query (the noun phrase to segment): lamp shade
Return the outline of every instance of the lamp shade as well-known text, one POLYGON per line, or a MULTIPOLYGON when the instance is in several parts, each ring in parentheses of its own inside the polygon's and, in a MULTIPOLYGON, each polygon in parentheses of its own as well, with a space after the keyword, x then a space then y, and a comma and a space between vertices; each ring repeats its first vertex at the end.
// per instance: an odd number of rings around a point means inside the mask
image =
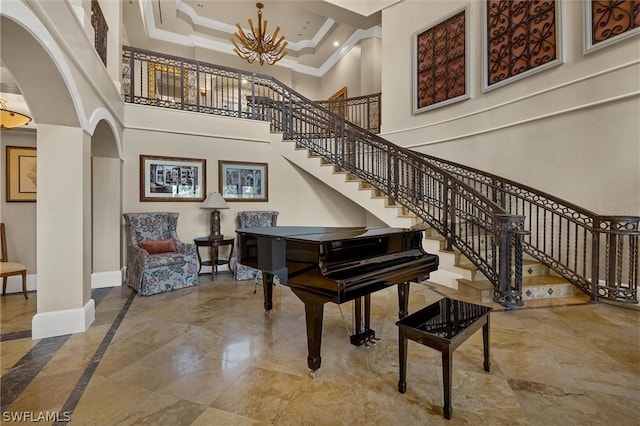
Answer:
POLYGON ((224 198, 218 193, 209 193, 205 201, 201 204, 200 208, 207 209, 230 209, 229 205, 225 202, 224 198))

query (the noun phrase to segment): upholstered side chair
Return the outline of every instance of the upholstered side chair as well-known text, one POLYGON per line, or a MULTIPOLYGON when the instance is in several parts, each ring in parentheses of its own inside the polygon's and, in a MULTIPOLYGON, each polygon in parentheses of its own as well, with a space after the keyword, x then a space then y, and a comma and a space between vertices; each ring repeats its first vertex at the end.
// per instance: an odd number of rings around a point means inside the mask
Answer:
POLYGON ((25 265, 18 263, 9 261, 8 259, 6 239, 5 227, 5 223, 0 223, 0 232, 1 254, 2 258, 0 264, 0 276, 2 277, 3 285, 3 297, 6 293, 7 280, 9 276, 20 275, 22 279, 22 291, 25 299, 28 299, 26 284, 26 273, 27 269, 25 265))
POLYGON ((194 244, 183 243, 179 239, 176 231, 177 227, 178 213, 162 212, 152 213, 127 213, 123 214, 128 229, 127 248, 127 274, 126 283, 142 297, 186 287, 198 285, 198 268, 196 248, 194 244))
MULTIPOLYGON (((239 228, 266 227, 276 226, 279 213, 278 211, 238 211, 239 228)), ((256 281, 262 278, 262 274, 261 271, 236 262, 234 266, 234 278, 237 280, 245 280, 252 279, 256 281)))

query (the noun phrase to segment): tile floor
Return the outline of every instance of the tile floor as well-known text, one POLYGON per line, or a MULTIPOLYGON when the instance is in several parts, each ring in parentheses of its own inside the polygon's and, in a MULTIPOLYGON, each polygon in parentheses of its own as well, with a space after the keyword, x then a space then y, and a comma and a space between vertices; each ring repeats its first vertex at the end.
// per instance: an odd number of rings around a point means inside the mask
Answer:
MULTIPOLYGON (((586 302, 584 297, 529 303, 522 309, 508 312, 495 304, 491 317, 491 373, 483 371, 482 334, 480 330, 453 353, 453 418, 449 422, 442 417, 442 380, 440 352, 409 341, 408 386, 405 395, 398 392, 397 298, 395 287, 373 294, 371 323, 381 341, 369 348, 352 346, 349 342, 352 304, 325 304, 321 367, 315 380, 308 377, 304 306, 287 287, 277 286, 274 291, 274 309, 268 316, 264 314, 261 287, 255 295, 253 282, 236 282, 221 273, 213 282, 204 274, 199 286, 148 297, 135 297, 127 287, 95 290, 96 320, 86 333, 36 340, 30 338, 31 317, 35 314, 37 294, 32 292, 28 301, 19 294, 4 296, 1 301, 1 388, 2 424, 22 419, 35 424, 112 425, 144 424, 161 425, 408 425, 444 424, 501 425, 640 425, 640 311, 586 302)), ((465 298, 453 290, 428 283, 411 285, 410 313, 445 296, 465 298)))

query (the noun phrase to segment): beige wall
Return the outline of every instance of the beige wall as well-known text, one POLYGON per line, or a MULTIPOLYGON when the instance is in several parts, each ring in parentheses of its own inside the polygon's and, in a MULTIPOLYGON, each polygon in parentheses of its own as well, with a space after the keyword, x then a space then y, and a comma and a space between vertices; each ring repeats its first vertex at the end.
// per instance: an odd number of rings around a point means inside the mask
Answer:
POLYGON ((381 39, 375 37, 371 37, 361 42, 361 59, 360 66, 361 82, 360 95, 367 95, 381 92, 381 39))
POLYGON ((24 264, 27 268, 27 274, 36 274, 36 202, 6 202, 6 146, 14 146, 37 147, 35 131, 17 129, 10 131, 2 131, 1 137, 0 178, 1 182, 0 189, 0 221, 5 223, 7 236, 7 248, 9 259, 24 264))
POLYGON ((358 226, 374 222, 363 209, 302 170, 292 165, 278 154, 270 145, 281 142, 281 135, 270 133, 268 123, 174 111, 142 106, 125 105, 126 128, 124 137, 125 151, 123 166, 123 212, 179 211, 178 232, 181 240, 188 242, 196 237, 208 235, 210 212, 199 208, 200 202, 140 202, 139 197, 139 158, 140 154, 206 159, 206 178, 207 192, 218 192, 218 160, 268 163, 269 202, 229 202, 230 209, 221 211, 221 229, 223 234, 233 236, 237 225, 237 212, 245 210, 276 210, 280 212, 278 223, 284 225, 358 226))
POLYGON ((117 271, 121 270, 120 259, 120 252, 121 240, 119 231, 122 205, 121 200, 121 160, 116 158, 92 157, 92 228, 93 232, 92 251, 92 272, 96 273, 117 271))
POLYGON ((411 40, 414 33, 469 2, 463 1, 418 1, 406 0, 383 10, 382 73, 383 110, 382 121, 382 136, 400 145, 462 163, 527 184, 601 214, 640 214, 640 127, 637 120, 640 115, 640 53, 637 36, 584 55, 584 1, 564 1, 564 64, 482 94, 482 10, 480 1, 470 2, 471 99, 441 108, 414 115, 412 111, 412 51, 411 40))
POLYGON ((357 44, 347 53, 323 76, 321 85, 322 95, 321 99, 327 99, 336 92, 346 86, 349 97, 359 96, 361 84, 360 66, 361 56, 361 45, 357 44))

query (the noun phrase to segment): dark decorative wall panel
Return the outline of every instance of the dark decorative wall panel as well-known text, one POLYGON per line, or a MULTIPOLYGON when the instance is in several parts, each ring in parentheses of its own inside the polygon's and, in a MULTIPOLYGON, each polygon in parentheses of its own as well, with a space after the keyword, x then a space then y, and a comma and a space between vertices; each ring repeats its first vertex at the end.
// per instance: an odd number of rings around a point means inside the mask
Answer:
POLYGON ((558 59, 558 42, 556 8, 556 1, 487 0, 486 8, 487 50, 487 86, 490 86, 554 61, 558 59))
POLYGON ((415 75, 416 89, 414 110, 416 111, 433 105, 465 96, 467 91, 466 60, 466 10, 462 10, 437 24, 415 35, 415 75))
POLYGON ((601 42, 606 41, 632 30, 640 27, 640 0, 606 1, 598 1, 592 0, 590 14, 591 22, 591 44, 594 45, 601 42))

